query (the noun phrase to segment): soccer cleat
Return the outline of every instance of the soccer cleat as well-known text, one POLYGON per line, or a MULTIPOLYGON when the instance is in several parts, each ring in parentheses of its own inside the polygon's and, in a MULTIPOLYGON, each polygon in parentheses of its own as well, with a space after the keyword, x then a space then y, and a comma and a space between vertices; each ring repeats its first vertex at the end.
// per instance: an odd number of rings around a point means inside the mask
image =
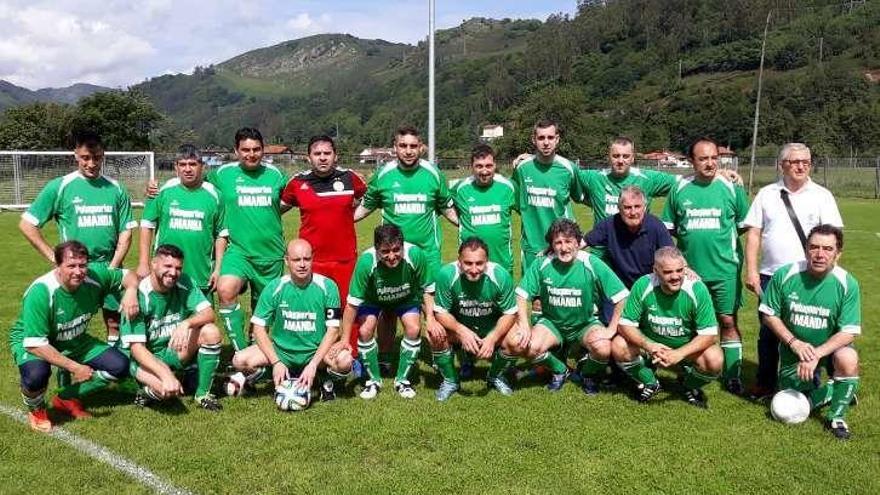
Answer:
POLYGON ((199 407, 208 411, 214 412, 218 412, 222 410, 222 406, 218 400, 211 394, 206 394, 205 396, 194 398, 199 407))
POLYGON ((28 421, 30 426, 33 430, 45 433, 49 433, 51 431, 52 427, 51 421, 49 420, 48 413, 46 408, 38 408, 40 409, 35 409, 28 412, 28 421))
POLYGON ((745 389, 742 382, 739 378, 732 378, 725 382, 725 389, 730 393, 736 396, 743 396, 745 393, 745 389))
POLYGON ((380 390, 380 386, 378 382, 368 381, 365 385, 363 390, 359 394, 360 398, 367 400, 374 399, 380 390))
MULTIPOLYGON (((446 401, 452 397, 460 388, 458 383, 444 380, 441 384, 435 395, 438 401, 442 402, 446 401)), ((403 394, 399 390, 399 393, 403 394)), ((414 396, 414 390, 413 393, 414 396)))
POLYGON ((748 389, 748 397, 753 401, 763 401, 772 397, 775 392, 772 388, 762 385, 756 384, 748 389))
POLYGON ((63 399, 56 395, 52 400, 52 407, 58 411, 67 414, 75 419, 83 419, 90 418, 91 414, 84 409, 82 404, 79 400, 74 398, 70 399, 63 399))
POLYGON ((706 409, 708 408, 707 400, 704 392, 700 389, 686 389, 684 392, 684 397, 688 404, 692 405, 699 408, 706 409))
POLYGON ((135 395, 133 401, 133 405, 144 408, 149 406, 153 401, 147 394, 140 390, 138 390, 135 395))
POLYGON ((552 374, 550 381, 546 388, 551 392, 556 392, 560 391, 562 387, 565 383, 569 375, 569 371, 565 371, 567 372, 556 374, 552 374))
POLYGON ((599 387, 597 383, 591 378, 587 377, 581 377, 581 388, 584 393, 589 396, 596 396, 599 392, 599 387))
POLYGON ((459 374, 460 379, 465 380, 470 380, 473 376, 475 367, 473 362, 469 361, 462 362, 460 367, 459 374))
POLYGON ((829 430, 837 438, 843 440, 847 440, 851 437, 851 433, 848 426, 844 420, 837 418, 839 419, 827 420, 825 423, 825 428, 829 430))
POLYGON ((659 382, 651 384, 639 384, 636 391, 637 391, 636 400, 641 403, 645 403, 652 399, 656 394, 660 392, 661 386, 659 382))
POLYGON ((513 395, 513 390, 505 379, 500 376, 496 377, 487 379, 487 385, 489 389, 493 388, 498 391, 501 395, 505 396, 509 396, 513 395))
POLYGON ((407 399, 412 399, 416 396, 416 392, 411 385, 409 381, 401 381, 394 384, 395 390, 402 398, 407 399))
POLYGON ((320 388, 320 401, 325 402, 332 401, 336 399, 335 384, 330 380, 325 380, 322 384, 320 388))

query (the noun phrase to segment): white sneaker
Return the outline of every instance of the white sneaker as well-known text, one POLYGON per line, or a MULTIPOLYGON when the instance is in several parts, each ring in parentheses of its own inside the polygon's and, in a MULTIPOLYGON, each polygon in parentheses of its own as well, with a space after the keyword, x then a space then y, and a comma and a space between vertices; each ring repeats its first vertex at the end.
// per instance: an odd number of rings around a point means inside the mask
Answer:
POLYGON ((412 387, 409 381, 403 381, 395 383, 395 389, 400 396, 405 399, 413 399, 416 395, 416 391, 412 387))
POLYGON ((377 395, 380 389, 380 383, 372 381, 368 381, 365 385, 364 389, 359 394, 360 398, 367 400, 374 399, 377 395))

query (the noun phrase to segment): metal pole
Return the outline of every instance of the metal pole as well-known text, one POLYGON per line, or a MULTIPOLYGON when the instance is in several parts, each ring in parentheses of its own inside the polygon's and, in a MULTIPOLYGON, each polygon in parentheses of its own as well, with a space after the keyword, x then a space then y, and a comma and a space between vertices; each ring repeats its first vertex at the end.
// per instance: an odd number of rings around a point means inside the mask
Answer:
POLYGON ((428 160, 432 163, 436 163, 435 158, 435 67, 434 69, 435 60, 435 0, 429 0, 429 99, 428 134, 428 160))
POLYGON ((752 140, 750 164, 750 172, 748 190, 750 195, 752 192, 753 182, 757 141, 759 118, 759 113, 761 97, 763 71, 767 36, 772 13, 771 8, 767 16, 763 38, 759 70, 758 84, 754 120, 752 140))
POLYGON ((22 199, 22 195, 21 160, 21 156, 16 154, 17 155, 13 155, 13 171, 14 183, 13 187, 14 193, 14 203, 19 204, 23 203, 22 199))
POLYGON ((875 199, 880 199, 880 157, 877 157, 875 167, 875 199))

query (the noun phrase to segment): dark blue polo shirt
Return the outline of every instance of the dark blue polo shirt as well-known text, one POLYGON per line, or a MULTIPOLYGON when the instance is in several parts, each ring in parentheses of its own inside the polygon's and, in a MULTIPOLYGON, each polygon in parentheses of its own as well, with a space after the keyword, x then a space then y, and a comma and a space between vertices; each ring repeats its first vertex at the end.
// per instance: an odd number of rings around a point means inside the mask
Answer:
POLYGON ((638 232, 634 233, 629 230, 619 213, 600 222, 586 236, 586 241, 589 246, 604 246, 606 250, 606 260, 610 261, 610 266, 628 288, 641 276, 652 272, 655 251, 661 247, 675 245, 667 229, 661 221, 650 213, 646 213, 643 223, 638 232))

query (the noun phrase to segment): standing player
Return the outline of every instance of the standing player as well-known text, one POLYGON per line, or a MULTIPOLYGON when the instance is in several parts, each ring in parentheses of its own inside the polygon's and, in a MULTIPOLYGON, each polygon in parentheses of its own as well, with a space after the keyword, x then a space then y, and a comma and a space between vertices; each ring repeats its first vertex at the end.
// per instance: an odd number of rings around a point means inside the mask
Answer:
POLYGON ((395 389, 401 397, 408 399, 414 398, 416 393, 408 377, 417 360, 421 345, 420 318, 419 308, 421 304, 428 328, 439 325, 434 318, 433 301, 434 284, 425 254, 415 245, 405 242, 401 229, 392 224, 383 224, 374 229, 374 246, 364 251, 358 259, 352 280, 342 322, 343 338, 334 349, 334 353, 348 348, 353 325, 356 320, 360 324, 358 345, 360 358, 369 377, 359 397, 366 399, 374 399, 381 387, 381 380, 378 356, 379 352, 375 336, 379 318, 383 312, 395 314, 401 321, 404 333, 401 343, 398 367, 394 383, 395 389))
POLYGON ((223 255, 226 249, 228 233, 224 226, 223 210, 216 188, 203 180, 204 163, 198 149, 189 143, 178 148, 175 164, 177 177, 169 180, 159 189, 156 197, 147 201, 141 220, 138 275, 142 279, 151 276, 153 270, 150 265, 151 254, 158 245, 169 244, 178 247, 186 260, 183 266, 183 273, 207 296, 216 286, 223 255))
POLYGON ((441 267, 441 248, 442 234, 436 213, 442 213, 452 224, 459 225, 445 175, 433 164, 419 158, 424 148, 419 133, 414 127, 404 126, 396 130, 394 140, 396 159, 382 166, 370 179, 363 203, 357 207, 354 216, 355 221, 359 221, 378 208, 382 208, 382 221, 399 227, 408 243, 418 246, 424 253, 432 275, 441 267))
POLYGON ((156 250, 151 262, 151 272, 139 285, 139 301, 140 312, 135 318, 123 319, 121 327, 121 340, 131 357, 130 374, 145 386, 136 398, 136 403, 143 406, 152 401, 179 395, 183 390, 174 373, 182 371, 197 353, 198 376, 194 399, 199 406, 211 412, 223 409, 210 392, 214 374, 219 364, 222 336, 218 328, 213 324, 214 313, 209 302, 194 280, 183 273, 185 253, 175 245, 161 244, 156 250))
POLYGON ((718 330, 711 298, 704 282, 687 278, 685 258, 677 248, 669 246, 656 250, 653 274, 641 276, 633 285, 618 326, 618 335, 611 341, 615 362, 635 380, 638 386, 637 401, 648 402, 661 388, 654 372, 645 362, 643 354, 654 364, 664 368, 680 367, 684 369, 683 383, 686 401, 695 406, 704 408, 708 406, 702 387, 716 379, 721 370, 723 359, 721 349, 715 344, 718 330))
POLYGON ((91 416, 83 408, 79 398, 128 375, 128 360, 116 349, 86 333, 90 319, 99 308, 107 295, 125 289, 119 308, 130 318, 138 312, 137 293, 137 278, 134 272, 127 272, 98 263, 89 265, 89 250, 79 241, 65 241, 54 249, 55 269, 36 279, 29 287, 23 297, 21 313, 10 331, 9 340, 14 361, 20 372, 22 398, 29 410, 28 417, 31 428, 48 433, 52 426, 47 414, 44 400, 52 365, 71 373, 72 384, 64 386, 52 401, 53 408, 77 419, 91 416))
POLYGON ((850 438, 850 431, 844 417, 859 387, 859 356, 852 344, 855 337, 861 333, 860 290, 858 283, 852 275, 837 265, 843 246, 843 232, 839 227, 823 224, 813 228, 807 238, 807 261, 784 266, 774 273, 764 293, 759 310, 763 315, 764 322, 778 338, 780 343, 780 365, 778 383, 780 389, 793 388, 808 394, 813 408, 831 404, 825 415, 826 426, 836 438, 845 439, 850 438), (821 362, 833 360, 834 375, 827 384, 817 388, 813 383, 814 374, 821 362))
POLYGON ((562 218, 553 223, 545 236, 552 252, 531 265, 517 288, 518 330, 508 334, 505 348, 520 356, 531 359, 534 364, 543 364, 554 373, 547 389, 557 392, 564 384, 569 372, 565 361, 569 344, 582 347, 588 352, 577 364, 582 378, 582 389, 588 396, 598 393, 597 379, 605 370, 611 354, 611 340, 614 336, 624 301, 629 292, 609 267, 597 257, 578 249, 582 236, 579 228, 573 220, 562 218), (606 297, 615 303, 613 316, 608 327, 602 326, 596 314, 599 297, 606 297), (528 300, 540 299, 543 312, 533 327, 529 325, 528 300), (562 359, 549 351, 560 347, 562 359))
POLYGON ((238 162, 229 163, 211 171, 207 179, 217 190, 224 213, 229 236, 229 246, 223 256, 217 288, 220 307, 219 311, 235 349, 240 351, 249 345, 249 336, 245 330, 244 313, 238 301, 239 294, 245 290, 246 284, 250 285, 252 308, 258 299, 262 290, 269 282, 282 276, 284 249, 280 194, 286 183, 286 177, 277 167, 262 162, 264 142, 258 129, 242 128, 235 133, 235 145, 238 162))
MULTIPOLYGON (((48 182, 22 217, 18 227, 31 244, 51 263, 55 263, 53 249, 45 240, 40 230, 49 220, 55 220, 61 241, 76 240, 86 246, 90 254, 89 261, 111 268, 120 268, 131 244, 131 230, 138 225, 131 215, 130 199, 124 185, 101 174, 104 161, 104 147, 99 135, 91 132, 82 132, 74 135, 76 171, 48 182)), ((103 304, 103 316, 108 332, 108 341, 115 343, 118 337, 119 319, 119 301, 111 294, 103 304)))
POLYGON ((340 309, 339 292, 333 279, 312 272, 312 249, 308 242, 302 239, 295 239, 288 243, 285 259, 289 274, 271 282, 262 293, 251 320, 254 326, 255 344, 236 353, 233 359, 233 365, 237 370, 248 371, 271 365, 273 380, 276 387, 288 378, 297 377, 297 386, 310 390, 320 369, 326 369, 328 377, 321 385, 321 397, 325 402, 336 398, 334 383, 344 383, 351 369, 352 359, 350 352, 333 347, 340 337, 339 328, 340 309))
POLYGON ((459 221, 459 244, 471 237, 477 237, 485 241, 488 247, 488 259, 513 274, 512 229, 512 212, 516 207, 515 189, 512 182, 496 172, 495 154, 491 146, 480 144, 473 148, 471 159, 472 175, 456 183, 452 189, 452 195, 459 221))
MULTIPOLYGON (((333 279, 340 291, 340 300, 345 300, 357 257, 356 234, 352 215, 356 206, 365 193, 367 185, 355 172, 336 166, 337 157, 335 144, 329 136, 313 136, 308 143, 308 153, 311 170, 300 173, 290 179, 281 196, 283 210, 293 207, 299 208, 301 216, 299 237, 309 242, 315 255, 312 264, 313 271, 333 279)), ((353 332, 351 346, 356 346, 357 335, 353 332)))
POLYGON ((740 395, 744 392, 741 377, 742 349, 741 335, 737 326, 737 311, 741 304, 741 284, 740 276, 741 262, 739 232, 748 209, 746 194, 742 187, 734 184, 718 173, 718 148, 715 142, 705 137, 694 142, 688 151, 689 159, 694 167, 695 175, 679 181, 669 195, 661 218, 669 229, 678 239, 678 245, 691 267, 702 279, 710 291, 720 328, 721 344, 724 355, 724 367, 722 376, 726 389, 733 394, 740 395))
POLYGON ((499 347, 510 329, 515 323, 517 310, 512 275, 501 266, 488 260, 488 246, 479 237, 468 237, 460 244, 458 261, 443 265, 435 281, 436 296, 434 308, 435 317, 442 327, 429 327, 428 336, 433 352, 435 362, 444 380, 436 394, 438 401, 448 400, 459 388, 459 380, 454 366, 451 344, 458 344, 468 353, 480 359, 491 359, 492 363, 487 376, 487 387, 496 389, 503 395, 512 395, 512 390, 503 377, 503 373, 515 362, 516 358, 503 352, 499 347))

